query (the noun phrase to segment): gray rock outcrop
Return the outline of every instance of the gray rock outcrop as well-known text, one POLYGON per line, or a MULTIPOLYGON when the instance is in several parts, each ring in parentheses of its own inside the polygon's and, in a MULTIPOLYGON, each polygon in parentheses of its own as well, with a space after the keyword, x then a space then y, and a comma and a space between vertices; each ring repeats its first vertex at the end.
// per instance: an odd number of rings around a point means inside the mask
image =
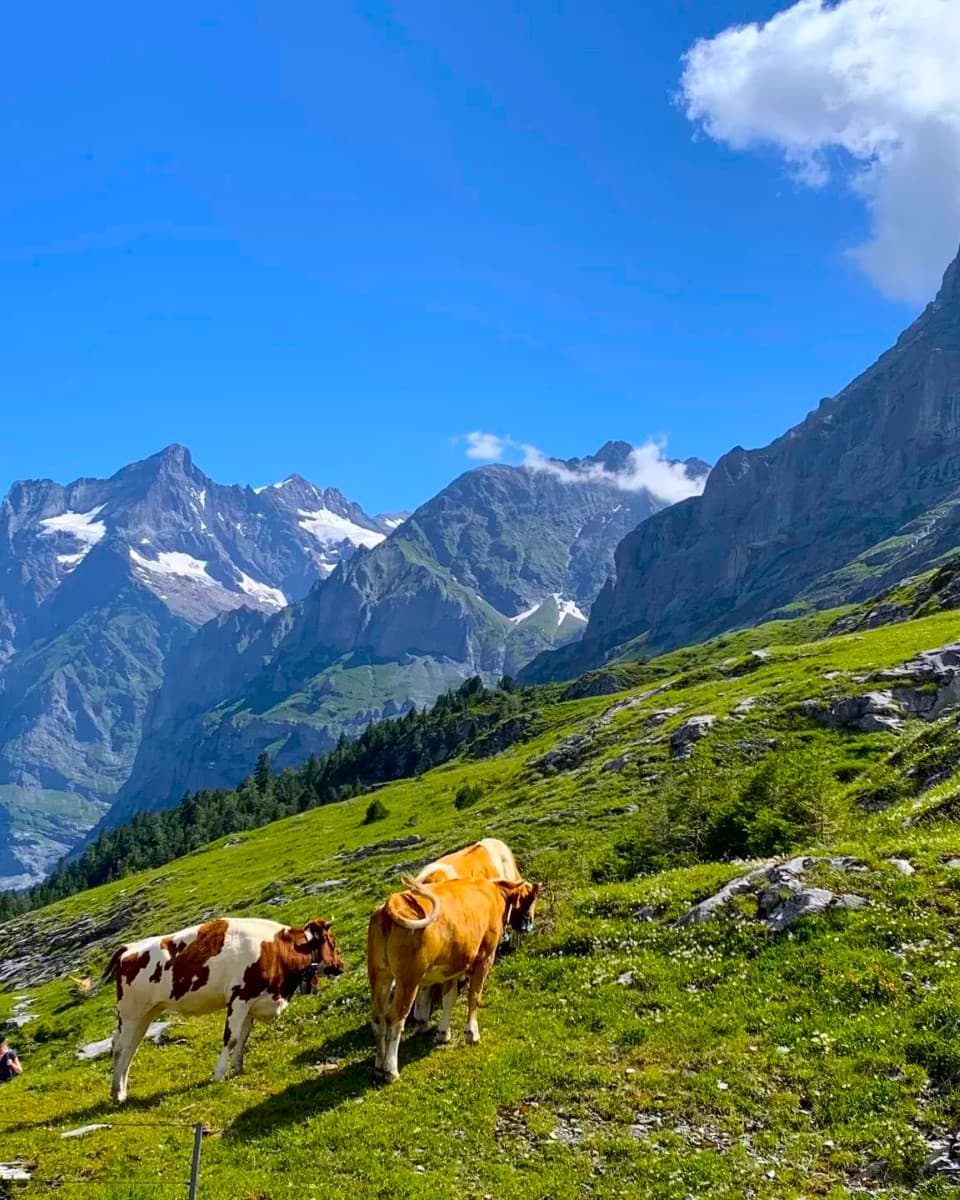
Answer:
POLYGON ((805 874, 819 863, 825 862, 834 869, 850 869, 850 860, 829 860, 808 856, 800 856, 784 862, 766 862, 745 875, 732 879, 716 893, 695 905, 676 921, 679 927, 716 919, 737 897, 752 897, 756 903, 756 916, 775 932, 782 932, 802 917, 818 914, 833 908, 859 908, 867 905, 867 899, 854 893, 839 893, 826 888, 807 884, 805 874))
POLYGON ((585 636, 577 646, 540 658, 522 677, 530 681, 567 678, 601 665, 614 649, 642 636, 645 655, 755 623, 798 600, 818 608, 864 599, 932 564, 960 542, 960 259, 947 268, 937 297, 879 360, 832 399, 825 399, 802 422, 765 447, 751 451, 738 446, 722 457, 710 474, 704 492, 655 515, 623 540, 616 553, 616 574, 596 599, 585 636))

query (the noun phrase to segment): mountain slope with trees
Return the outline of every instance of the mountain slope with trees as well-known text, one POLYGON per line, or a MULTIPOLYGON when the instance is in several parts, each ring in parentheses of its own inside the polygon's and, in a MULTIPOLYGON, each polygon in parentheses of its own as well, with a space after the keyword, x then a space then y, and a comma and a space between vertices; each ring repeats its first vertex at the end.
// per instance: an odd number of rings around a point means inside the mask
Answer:
MULTIPOLYGON (((344 733, 354 737, 371 721, 432 703, 440 693, 477 674, 488 683, 515 672, 541 650, 576 638, 584 627, 592 598, 623 535, 665 503, 645 488, 624 488, 623 473, 633 450, 624 443, 609 443, 592 457, 542 467, 485 466, 466 473, 413 513, 387 542, 344 563, 282 619, 275 618, 268 645, 244 655, 241 665, 230 648, 218 643, 223 688, 215 700, 207 693, 199 701, 184 681, 195 677, 197 641, 186 647, 155 701, 137 761, 106 822, 117 823, 136 811, 173 804, 186 790, 232 784, 266 748, 281 767, 330 750, 344 733)), ((706 465, 693 460, 687 467, 693 488, 706 475, 706 465)))

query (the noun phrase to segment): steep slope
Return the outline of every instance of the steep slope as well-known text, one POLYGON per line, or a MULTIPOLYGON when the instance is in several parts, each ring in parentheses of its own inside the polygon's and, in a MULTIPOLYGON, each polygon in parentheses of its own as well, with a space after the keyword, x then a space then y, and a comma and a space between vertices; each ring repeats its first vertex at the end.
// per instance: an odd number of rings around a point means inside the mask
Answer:
POLYGON ((260 490, 216 484, 194 466, 185 448, 173 445, 154 457, 124 468, 108 480, 83 479, 63 487, 48 480, 15 483, 0 509, 0 886, 18 886, 34 878, 92 825, 131 771, 148 700, 162 679, 167 656, 186 642, 198 625, 239 609, 254 627, 306 594, 313 583, 359 546, 376 546, 394 526, 388 521, 369 517, 333 489, 322 491, 297 476, 260 490))
MULTIPOLYGON (((249 771, 259 751, 268 748, 282 766, 331 748, 342 734, 354 735, 372 720, 426 704, 455 682, 476 674, 488 680, 514 672, 541 650, 579 636, 593 597, 612 564, 613 549, 625 533, 664 504, 647 490, 624 491, 620 474, 632 451, 626 443, 607 443, 596 456, 537 469, 493 465, 467 472, 409 517, 386 543, 343 564, 291 613, 282 632, 275 622, 267 636, 276 647, 265 655, 247 653, 227 671, 218 703, 198 703, 182 683, 196 674, 189 645, 159 695, 136 764, 108 819, 112 824, 139 809, 170 805, 187 789, 228 785, 249 771)), ((702 480, 706 465, 693 461, 688 468, 693 481, 702 480)))
POLYGON ((949 266, 936 299, 871 368, 770 446, 749 452, 737 447, 717 462, 702 495, 673 506, 627 536, 616 554, 616 582, 607 585, 595 603, 583 643, 575 649, 532 665, 529 678, 569 677, 598 662, 614 648, 639 638, 635 648, 653 652, 756 621, 793 602, 819 607, 861 598, 924 568, 960 542, 960 259, 949 266))
POLYGON ((583 1196, 781 1200, 818 1196, 946 1197, 955 1190, 958 1067, 955 1032, 958 1004, 957 734, 952 721, 907 724, 901 734, 831 728, 804 715, 803 700, 864 692, 863 675, 889 671, 956 634, 956 620, 944 615, 808 644, 797 639, 824 615, 729 636, 639 667, 651 678, 619 695, 568 701, 549 688, 516 698, 535 720, 531 738, 492 758, 470 756, 376 790, 386 816, 367 824, 368 795, 298 813, 259 829, 242 829, 157 869, 120 879, 0 926, 0 1017, 33 1012, 14 1038, 28 1068, 21 1080, 0 1090, 0 1160, 23 1159, 35 1175, 26 1192, 122 1200, 135 1191, 170 1191, 187 1175, 193 1122, 204 1123, 201 1196, 306 1195, 578 1200, 583 1196), (533 934, 501 954, 485 990, 479 1047, 463 1042, 464 1000, 457 1001, 451 1046, 411 1035, 402 1040, 400 1082, 385 1088, 375 1083, 364 948, 368 916, 410 869, 487 833, 509 841, 526 876, 546 883, 533 934), (109 1055, 89 1062, 77 1050, 111 1035, 115 1018, 111 987, 84 998, 69 984, 69 973, 97 978, 116 945, 222 915, 331 920, 348 970, 251 1035, 244 1076, 217 1085, 209 1078, 222 1045, 223 1013, 173 1020, 159 1046, 145 1043, 131 1069, 132 1111, 120 1114, 109 1104, 109 1055), (697 713, 716 718, 687 759, 674 754, 677 732, 697 713), (932 786, 913 770, 944 742, 953 758, 932 786), (856 803, 878 781, 902 786, 879 812, 856 803), (730 900, 701 922, 690 915, 724 888, 730 900), (796 921, 787 931, 775 918, 790 901, 796 921))

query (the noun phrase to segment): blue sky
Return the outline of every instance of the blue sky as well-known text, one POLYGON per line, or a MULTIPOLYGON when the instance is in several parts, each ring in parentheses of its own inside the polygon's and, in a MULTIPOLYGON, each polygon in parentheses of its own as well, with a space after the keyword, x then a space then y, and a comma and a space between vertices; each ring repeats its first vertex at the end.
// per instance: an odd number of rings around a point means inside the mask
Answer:
POLYGON ((770 18, 778 6, 749 0, 612 0, 361 3, 254 5, 238 1, 224 6, 21 6, 8 12, 0 60, 0 122, 4 167, 0 199, 0 494, 15 477, 104 475, 175 440, 190 446, 199 465, 219 480, 261 484, 297 471, 319 483, 337 485, 372 511, 414 506, 470 464, 456 435, 486 429, 565 457, 592 451, 609 438, 667 437, 670 454, 715 459, 733 444, 762 445, 867 366, 917 312, 916 300, 889 299, 845 252, 866 237, 870 213, 841 176, 814 190, 792 176, 776 149, 749 152, 696 129, 676 100, 685 50, 733 24, 770 18))

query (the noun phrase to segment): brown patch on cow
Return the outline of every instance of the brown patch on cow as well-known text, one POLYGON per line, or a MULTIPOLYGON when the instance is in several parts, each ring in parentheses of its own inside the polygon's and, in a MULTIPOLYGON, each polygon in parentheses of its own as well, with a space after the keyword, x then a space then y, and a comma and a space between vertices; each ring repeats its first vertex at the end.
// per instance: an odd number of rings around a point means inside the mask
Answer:
POLYGON ((140 954, 127 957, 120 957, 116 972, 117 994, 118 1002, 122 997, 124 983, 131 985, 139 973, 147 966, 150 956, 148 950, 140 954))
POLYGON ((164 966, 163 960, 158 960, 154 970, 149 977, 149 981, 152 983, 158 983, 161 979, 164 966))
POLYGON ((192 990, 199 990, 208 982, 210 973, 208 962, 222 951, 228 926, 227 920, 220 919, 201 925, 192 943, 173 943, 172 939, 164 939, 161 944, 170 956, 169 965, 172 969, 171 998, 180 999, 192 990))
POLYGON ((327 922, 315 920, 308 923, 307 928, 283 928, 269 941, 262 942, 258 959, 245 970, 241 986, 233 992, 236 998, 243 1001, 249 1001, 264 994, 289 1000, 297 989, 304 972, 318 961, 332 973, 339 973, 344 968, 327 922))

